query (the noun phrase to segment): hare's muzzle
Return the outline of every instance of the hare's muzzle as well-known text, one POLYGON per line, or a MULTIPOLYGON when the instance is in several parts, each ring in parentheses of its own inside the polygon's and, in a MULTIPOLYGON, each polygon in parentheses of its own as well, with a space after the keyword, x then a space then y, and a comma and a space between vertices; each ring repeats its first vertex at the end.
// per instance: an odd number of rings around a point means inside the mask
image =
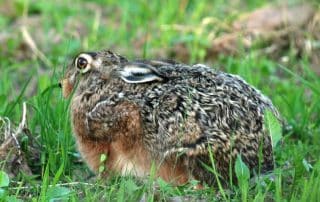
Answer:
POLYGON ((69 79, 64 79, 60 81, 59 84, 59 85, 62 89, 62 93, 64 98, 68 98, 71 93, 73 89, 73 84, 72 84, 67 80, 69 79))

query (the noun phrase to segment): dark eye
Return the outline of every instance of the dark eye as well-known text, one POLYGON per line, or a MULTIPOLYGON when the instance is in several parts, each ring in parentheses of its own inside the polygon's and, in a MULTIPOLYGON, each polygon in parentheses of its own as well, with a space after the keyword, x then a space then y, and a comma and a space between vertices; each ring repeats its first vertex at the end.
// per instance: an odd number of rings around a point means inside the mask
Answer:
POLYGON ((88 63, 87 59, 83 58, 84 57, 79 57, 77 61, 77 68, 82 69, 86 68, 86 67, 88 63))

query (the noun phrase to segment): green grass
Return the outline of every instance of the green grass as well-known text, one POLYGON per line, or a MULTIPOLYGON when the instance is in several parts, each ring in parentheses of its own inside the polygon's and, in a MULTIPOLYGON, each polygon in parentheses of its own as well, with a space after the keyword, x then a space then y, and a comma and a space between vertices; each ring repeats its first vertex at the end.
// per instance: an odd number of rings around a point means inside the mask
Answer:
MULTIPOLYGON (((290 48, 281 54, 289 57, 289 62, 284 65, 268 56, 256 54, 255 50, 244 52, 235 57, 221 56, 212 61, 205 61, 205 51, 210 43, 210 32, 221 34, 224 30, 222 24, 228 24, 243 13, 270 3, 270 1, 231 1, 227 3, 221 0, 149 1, 140 0, 135 3, 124 0, 97 0, 92 2, 81 0, 64 1, 30 0, 3 0, 0 5, 6 12, 0 11, 0 117, 7 117, 17 125, 20 121, 22 110, 22 102, 26 101, 28 109, 28 127, 33 138, 25 136, 22 143, 26 145, 33 141, 40 149, 39 160, 34 164, 35 176, 21 174, 7 182, 6 173, 0 172, 0 200, 7 201, 21 200, 38 201, 48 201, 58 199, 65 201, 138 201, 143 197, 148 201, 166 200, 170 197, 184 196, 194 200, 205 197, 209 200, 254 201, 272 200, 277 201, 317 201, 320 197, 320 103, 320 83, 319 76, 314 74, 307 56, 296 57, 291 54, 295 51, 290 48), (63 99, 60 90, 56 85, 62 74, 66 65, 74 55, 83 50, 97 50, 109 48, 129 57, 164 57, 169 55, 168 50, 179 43, 185 43, 191 56, 184 62, 195 63, 205 63, 228 72, 240 75, 271 98, 291 128, 285 130, 283 140, 275 149, 276 168, 271 175, 249 180, 244 173, 239 173, 242 182, 227 189, 206 187, 202 190, 193 190, 194 181, 182 187, 175 187, 159 179, 151 179, 140 180, 129 177, 116 176, 108 180, 94 179, 85 164, 79 163, 79 159, 69 122, 69 100, 63 99), (45 54, 45 58, 38 58, 27 46, 20 30, 20 25, 26 25, 28 31, 40 50, 45 54), (203 26, 203 19, 208 17, 217 22, 211 26, 203 26), (157 182, 158 189, 155 194, 154 182, 157 182), (27 22, 21 20, 28 16, 27 22), (181 29, 177 29, 177 25, 182 25, 181 29)), ((33 154, 25 148, 27 156, 33 154)), ((319 8, 320 4, 314 1, 314 5, 319 8)), ((300 1, 289 1, 293 3, 300 1)))

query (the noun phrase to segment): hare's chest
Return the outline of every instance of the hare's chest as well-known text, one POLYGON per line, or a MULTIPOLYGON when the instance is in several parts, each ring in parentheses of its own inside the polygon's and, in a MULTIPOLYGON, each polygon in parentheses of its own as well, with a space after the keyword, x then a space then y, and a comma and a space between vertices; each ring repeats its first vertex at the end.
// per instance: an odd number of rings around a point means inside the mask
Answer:
POLYGON ((93 171, 98 173, 99 167, 105 165, 105 171, 113 173, 114 172, 119 174, 123 176, 127 175, 131 175, 139 177, 143 177, 149 175, 150 165, 150 158, 146 155, 145 151, 138 147, 128 150, 123 146, 126 146, 117 142, 109 143, 103 142, 86 140, 78 137, 78 148, 82 156, 89 166, 93 171), (106 154, 106 159, 101 162, 101 155, 106 154))
POLYGON ((151 164, 150 159, 145 151, 141 146, 142 145, 137 145, 128 150, 123 144, 119 144, 119 142, 116 142, 111 144, 109 156, 110 160, 107 164, 107 166, 116 172, 122 175, 122 176, 131 175, 139 177, 144 177, 148 175, 149 175, 150 167, 151 164))
POLYGON ((116 171, 117 172, 123 176, 131 175, 139 177, 144 177, 148 175, 149 173, 149 166, 145 166, 145 164, 138 161, 136 159, 128 158, 128 156, 121 154, 116 156, 114 163, 114 168, 116 171))

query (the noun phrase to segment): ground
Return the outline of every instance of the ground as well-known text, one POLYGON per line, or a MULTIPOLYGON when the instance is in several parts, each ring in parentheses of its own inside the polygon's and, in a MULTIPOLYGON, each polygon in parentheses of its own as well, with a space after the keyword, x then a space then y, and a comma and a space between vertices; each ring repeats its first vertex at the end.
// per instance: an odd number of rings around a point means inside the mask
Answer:
MULTIPOLYGON (((320 44, 320 3, 312 0, 297 9, 290 10, 287 22, 277 15, 283 7, 284 1, 247 1, 233 0, 228 2, 217 0, 144 1, 108 0, 87 1, 83 0, 64 1, 28 0, 2 0, 0 5, 0 139, 2 144, 0 150, 0 199, 6 201, 22 200, 41 201, 60 199, 64 201, 115 201, 171 201, 194 200, 210 201, 214 200, 251 201, 317 201, 320 197, 320 89, 320 44), (100 50, 109 49, 131 58, 170 58, 189 63, 204 63, 215 68, 239 75, 268 95, 287 122, 282 132, 283 138, 275 147, 275 156, 276 168, 270 175, 250 179, 246 177, 245 165, 239 163, 241 179, 239 185, 232 185, 228 188, 216 187, 206 187, 200 190, 194 190, 194 181, 182 187, 174 187, 159 179, 152 178, 143 180, 118 176, 105 180, 93 175, 82 161, 77 152, 69 121, 69 100, 63 99, 57 84, 66 66, 77 53, 83 50, 100 50), (17 142, 12 139, 11 146, 3 147, 6 139, 17 135, 17 142), (257 19, 265 12, 258 9, 276 7, 264 15, 262 22, 257 19), (258 23, 259 30, 252 30, 246 22, 258 23), (249 14, 258 10, 258 14, 249 14)), ((292 0, 285 3, 289 9, 307 2, 296 0, 292 0)))

